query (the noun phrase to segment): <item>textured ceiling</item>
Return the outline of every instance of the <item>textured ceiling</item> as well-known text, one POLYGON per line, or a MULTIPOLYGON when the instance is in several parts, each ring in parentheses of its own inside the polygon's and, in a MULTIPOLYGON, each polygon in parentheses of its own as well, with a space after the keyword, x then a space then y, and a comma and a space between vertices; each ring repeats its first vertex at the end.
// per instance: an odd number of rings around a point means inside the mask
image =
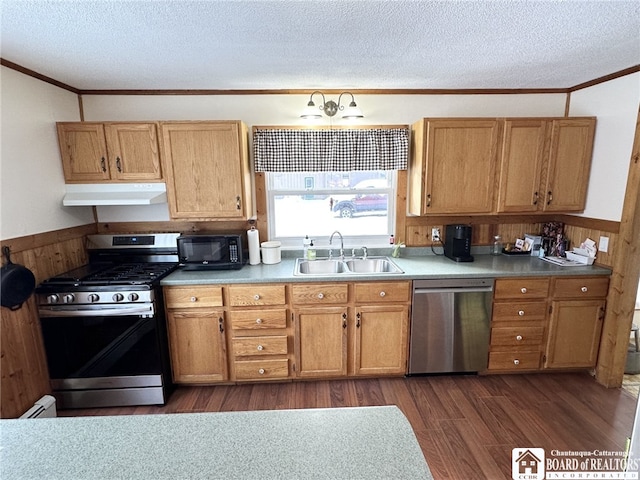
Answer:
POLYGON ((640 64, 640 1, 546 1, 542 0, 476 1, 292 1, 98 0, 1 0, 1 57, 81 90, 110 89, 302 89, 324 88, 383 89, 566 88, 640 64))

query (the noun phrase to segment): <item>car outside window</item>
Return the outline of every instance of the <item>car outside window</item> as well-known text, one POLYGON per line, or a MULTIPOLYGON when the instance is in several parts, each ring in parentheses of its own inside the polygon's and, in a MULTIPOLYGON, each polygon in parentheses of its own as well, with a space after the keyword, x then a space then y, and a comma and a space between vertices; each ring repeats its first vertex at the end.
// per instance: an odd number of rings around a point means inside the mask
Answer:
POLYGON ((266 173, 269 234, 269 238, 281 241, 284 247, 301 247, 303 238, 307 235, 314 240, 321 257, 323 247, 328 247, 328 237, 337 229, 345 238, 345 248, 359 248, 363 246, 387 245, 395 223, 396 172, 392 170, 379 171, 266 173))

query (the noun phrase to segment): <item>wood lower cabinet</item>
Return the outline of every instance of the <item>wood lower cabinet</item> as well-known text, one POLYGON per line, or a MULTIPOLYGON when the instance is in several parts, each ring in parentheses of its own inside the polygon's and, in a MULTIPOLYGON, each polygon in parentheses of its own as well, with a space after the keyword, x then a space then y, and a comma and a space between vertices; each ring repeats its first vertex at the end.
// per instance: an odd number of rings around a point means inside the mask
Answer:
POLYGON ((409 315, 410 282, 363 282, 354 284, 354 289, 356 320, 353 347, 353 367, 352 374, 357 375, 384 375, 405 374, 407 367, 409 315))
POLYGON ((291 376, 291 360, 293 353, 293 344, 286 303, 286 286, 282 284, 278 285, 266 284, 253 284, 249 285, 233 285, 226 287, 229 323, 231 329, 230 354, 231 379, 237 381, 283 380, 291 376))
POLYGON ((513 279, 497 279, 495 283, 488 367, 488 372, 509 372, 539 370, 544 344, 547 313, 547 299, 550 282, 549 278, 515 278, 513 279))
POLYGON ((175 219, 204 220, 244 220, 253 215, 252 187, 248 150, 248 136, 246 127, 242 122, 230 121, 160 122, 162 151, 167 183, 168 202, 171 217, 175 219))
POLYGON ((497 279, 495 285, 488 373, 500 373, 557 369, 592 368, 596 365, 609 282, 609 278, 605 276, 573 276, 565 277, 497 279))
POLYGON ((66 183, 93 182, 152 182, 162 180, 162 175, 157 128, 155 123, 128 122, 120 123, 108 122, 104 123, 90 122, 59 122, 57 126, 58 138, 66 183))
POLYGON ((206 384, 227 381, 229 377, 228 372, 225 333, 226 329, 222 298, 222 287, 212 286, 195 286, 191 287, 166 287, 164 291, 170 352, 173 378, 175 383, 198 384, 206 384))
POLYGON ((580 278, 555 278, 552 285, 551 309, 548 338, 545 354, 544 368, 548 369, 559 368, 590 368, 596 365, 604 316, 609 280, 606 276, 597 278, 592 277, 580 278))
POLYGON ((407 363, 410 287, 410 282, 362 282, 350 284, 316 284, 292 285, 292 297, 296 335, 296 354, 297 376, 303 378, 343 377, 347 375, 402 375, 406 373, 407 363))

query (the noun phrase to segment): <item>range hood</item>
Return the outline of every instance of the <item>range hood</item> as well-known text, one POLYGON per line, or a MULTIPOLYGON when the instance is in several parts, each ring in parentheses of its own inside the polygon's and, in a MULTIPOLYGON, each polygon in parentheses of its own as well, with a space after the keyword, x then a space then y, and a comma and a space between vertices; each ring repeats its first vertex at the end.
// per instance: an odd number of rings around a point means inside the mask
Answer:
POLYGON ((63 201, 63 206, 90 206, 113 205, 147 205, 167 202, 166 189, 166 184, 162 183, 149 183, 145 184, 131 183, 101 183, 99 184, 66 184, 66 191, 63 201))

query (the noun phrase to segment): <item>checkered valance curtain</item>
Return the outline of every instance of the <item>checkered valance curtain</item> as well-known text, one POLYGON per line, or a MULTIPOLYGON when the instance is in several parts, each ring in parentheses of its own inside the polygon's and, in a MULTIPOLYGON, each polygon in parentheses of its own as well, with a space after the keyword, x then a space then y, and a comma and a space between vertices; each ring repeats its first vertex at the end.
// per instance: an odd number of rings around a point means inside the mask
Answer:
POLYGON ((253 141, 255 170, 259 172, 300 172, 323 171, 384 170, 402 170, 407 168, 408 148, 408 129, 404 128, 394 129, 353 129, 319 130, 275 129, 254 130, 253 141))

